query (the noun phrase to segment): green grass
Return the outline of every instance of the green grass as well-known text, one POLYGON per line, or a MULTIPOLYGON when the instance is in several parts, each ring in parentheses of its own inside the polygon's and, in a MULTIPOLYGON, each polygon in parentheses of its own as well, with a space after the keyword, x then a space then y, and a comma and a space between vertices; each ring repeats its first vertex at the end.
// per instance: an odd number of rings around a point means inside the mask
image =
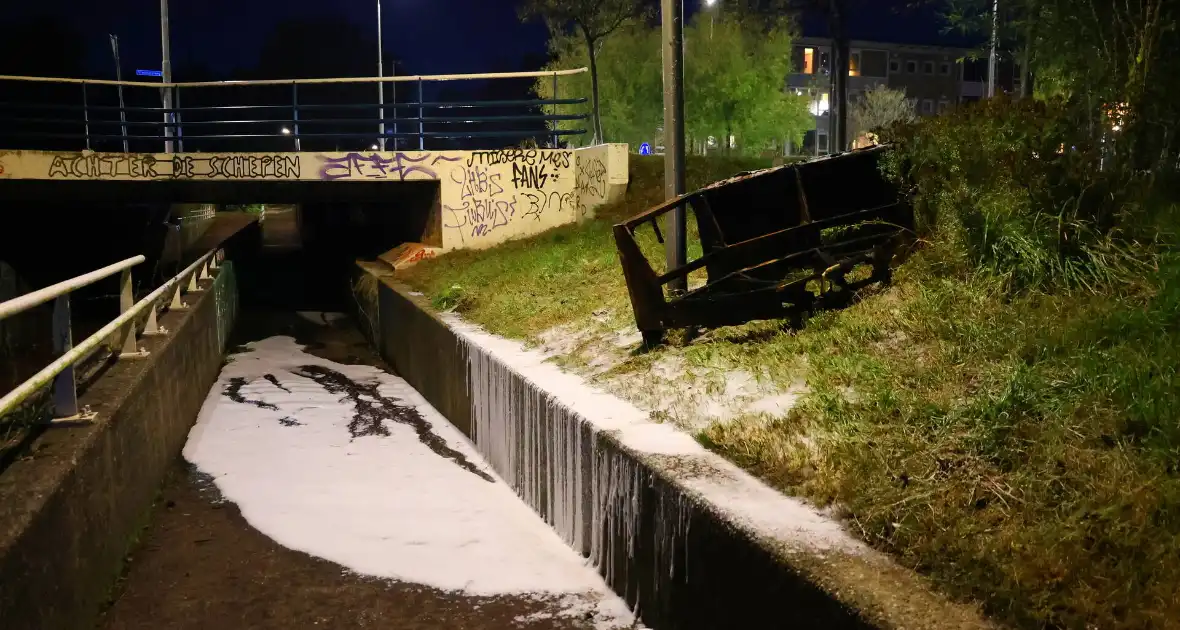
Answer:
MULTIPOLYGON (((403 273, 407 281, 420 287, 441 310, 453 308, 490 329, 510 337, 527 338, 558 324, 603 309, 616 313, 631 309, 611 232, 611 225, 663 201, 662 158, 632 156, 631 179, 625 201, 598 210, 596 218, 588 222, 554 229, 532 238, 508 242, 488 251, 462 250, 416 265, 403 273)), ((748 159, 688 159, 687 176, 689 190, 742 171, 768 167, 770 160, 748 159)), ((650 228, 639 233, 644 250, 656 263, 658 245, 650 228)), ((700 255, 698 242, 688 256, 700 255)))
MULTIPOLYGON (((765 376, 782 387, 804 379, 809 391, 786 417, 753 415, 707 428, 700 441, 784 491, 836 509, 853 533, 928 576, 950 596, 980 602, 993 618, 1020 628, 1180 628, 1180 375, 1180 254, 1163 253, 1132 282, 1121 281, 1097 290, 1013 293, 1005 279, 978 272, 949 244, 934 243, 900 268, 892 286, 874 291, 845 311, 820 314, 796 332, 775 321, 714 330, 693 341, 674 335, 670 347, 627 356, 605 376, 647 378, 661 357, 676 356, 688 368, 740 369, 765 376)), ((658 162, 636 161, 627 201, 586 226, 565 228, 482 252, 457 252, 417 266, 408 277, 437 301, 497 333, 528 340, 559 324, 585 324, 595 312, 611 317, 608 327, 628 326, 630 311, 608 224, 660 201, 661 175, 658 162)), ((690 162, 693 185, 746 168, 690 162)))

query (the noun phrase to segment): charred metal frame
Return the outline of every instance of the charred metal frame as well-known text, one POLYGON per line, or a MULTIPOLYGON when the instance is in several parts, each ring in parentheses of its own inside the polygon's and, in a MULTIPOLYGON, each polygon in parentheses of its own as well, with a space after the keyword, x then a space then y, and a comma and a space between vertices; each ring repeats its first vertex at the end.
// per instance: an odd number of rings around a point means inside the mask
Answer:
POLYGON ((874 147, 799 164, 745 173, 665 202, 614 226, 614 234, 637 325, 647 343, 659 343, 665 331, 678 328, 727 326, 763 319, 800 318, 810 312, 847 305, 863 286, 890 280, 894 255, 913 229, 912 209, 877 170, 878 159, 886 147, 874 147), (691 209, 697 221, 703 256, 658 275, 642 252, 635 235, 637 229, 649 223, 662 244, 659 217, 682 205, 691 209), (681 295, 666 295, 665 285, 703 268, 707 271, 708 282, 681 295), (849 277, 853 271, 868 265, 868 277, 849 277))

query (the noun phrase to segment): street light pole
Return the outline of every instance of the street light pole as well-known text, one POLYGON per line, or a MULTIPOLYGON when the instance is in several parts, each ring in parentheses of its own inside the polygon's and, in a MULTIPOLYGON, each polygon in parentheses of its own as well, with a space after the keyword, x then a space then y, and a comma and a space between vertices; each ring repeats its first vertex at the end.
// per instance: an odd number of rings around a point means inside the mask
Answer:
POLYGON ((998 0, 993 0, 993 17, 988 68, 988 77, 987 94, 988 98, 994 97, 996 88, 997 55, 998 35, 998 0))
MULTIPOLYGON (((384 82, 378 81, 379 92, 378 96, 379 110, 379 147, 381 151, 385 151, 385 140, 384 89, 384 82)), ((376 0, 377 16, 377 46, 378 56, 377 65, 379 78, 383 78, 383 54, 382 31, 381 4, 381 0, 376 0)))
MULTIPOLYGON (((685 183, 683 63, 683 0, 662 0, 663 75, 664 97, 665 197, 670 200, 685 193, 685 183)), ((682 206, 674 209, 667 216, 665 250, 667 271, 681 267, 686 263, 686 222, 685 211, 682 206)), ((687 288, 687 279, 682 276, 669 283, 669 291, 674 294, 683 294, 687 288)))
MULTIPOLYGON (((160 9, 162 52, 162 80, 166 85, 172 82, 170 42, 169 13, 168 0, 160 0, 160 9)), ((173 153, 173 143, 171 139, 175 133, 170 124, 174 118, 171 111, 173 104, 173 96, 170 86, 162 88, 164 112, 165 132, 165 153, 173 153)))

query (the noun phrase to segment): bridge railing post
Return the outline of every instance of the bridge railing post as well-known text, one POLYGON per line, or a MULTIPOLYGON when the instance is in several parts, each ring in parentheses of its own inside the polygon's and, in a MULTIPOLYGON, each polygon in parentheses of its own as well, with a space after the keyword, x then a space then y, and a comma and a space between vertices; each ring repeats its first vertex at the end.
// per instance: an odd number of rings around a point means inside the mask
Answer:
POLYGON ((184 148, 181 107, 181 98, 180 100, 181 90, 179 86, 175 89, 173 106, 175 109, 174 115, 175 133, 178 139, 178 151, 184 153, 184 148))
MULTIPOLYGON (((137 331, 134 319, 126 323, 125 329, 117 334, 123 338, 117 341, 119 358, 130 358, 146 356, 147 352, 141 352, 137 344, 137 331)), ((136 305, 133 292, 131 269, 126 269, 121 272, 120 283, 120 314, 125 313, 136 305)))
POLYGON ((551 123, 553 135, 552 136, 552 148, 558 149, 559 147, 558 121, 556 118, 559 114, 557 101, 559 97, 558 94, 558 74, 554 71, 553 78, 553 83, 552 98, 554 102, 552 109, 555 118, 551 123))
MULTIPOLYGON (((52 413, 54 418, 70 418, 78 415, 75 370, 72 363, 55 377, 52 389, 53 408, 52 413)), ((53 343, 55 355, 61 356, 73 349, 70 301, 70 294, 66 292, 55 299, 52 320, 53 343)))
POLYGON ((293 128, 292 128, 295 150, 297 152, 301 150, 301 144, 299 132, 299 118, 298 95, 298 84, 292 81, 292 98, 293 128))
POLYGON ((84 80, 81 84, 82 92, 83 109, 84 119, 84 126, 85 144, 86 150, 91 150, 90 123, 89 116, 88 95, 87 84, 84 80))
POLYGON ((419 132, 418 136, 419 144, 419 151, 424 150, 424 130, 423 85, 423 81, 420 76, 418 79, 418 112, 419 132))

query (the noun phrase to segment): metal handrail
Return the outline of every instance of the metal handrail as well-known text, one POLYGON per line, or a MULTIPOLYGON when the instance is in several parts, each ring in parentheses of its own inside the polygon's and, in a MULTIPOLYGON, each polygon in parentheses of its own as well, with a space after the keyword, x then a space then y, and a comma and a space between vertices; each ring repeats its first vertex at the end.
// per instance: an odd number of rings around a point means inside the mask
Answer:
MULTIPOLYGON (((319 142, 325 151, 333 140, 359 141, 357 146, 368 146, 373 140, 383 150, 387 139, 394 141, 394 150, 402 150, 402 141, 417 138, 417 150, 427 150, 426 139, 453 140, 548 138, 551 147, 560 148, 563 138, 587 133, 572 122, 590 119, 590 113, 560 112, 558 107, 586 105, 587 98, 558 98, 558 78, 587 72, 586 67, 568 70, 441 75, 155 83, 151 82, 0 75, 0 81, 47 85, 54 84, 80 86, 79 103, 44 103, 0 102, 0 136, 14 148, 74 149, 75 139, 82 150, 105 150, 94 142, 122 141, 123 152, 131 152, 130 142, 137 142, 139 153, 161 144, 165 153, 185 152, 185 142, 200 143, 202 152, 210 151, 209 143, 229 151, 274 150, 275 142, 263 145, 256 141, 266 138, 279 139, 296 151, 303 151, 303 140, 319 142), (553 79, 552 98, 461 102, 442 98, 440 102, 430 102, 424 87, 427 82, 523 78, 553 79), (416 95, 402 101, 369 103, 331 103, 336 97, 311 90, 301 98, 299 86, 382 85, 387 84, 416 84, 416 95), (234 93, 233 98, 194 98, 194 107, 183 107, 181 94, 196 88, 249 87, 256 86, 288 87, 287 103, 279 90, 261 94, 263 103, 248 105, 232 104, 233 99, 253 97, 234 93), (157 91, 164 95, 164 107, 126 105, 121 94, 124 87, 157 91), (95 87, 118 86, 118 107, 95 95, 95 87), (253 125, 275 125, 269 133, 233 133, 253 125), (353 133, 342 126, 373 125, 373 132, 353 133), (52 146, 27 146, 25 139, 50 142, 52 146), (228 117, 240 120, 217 120, 219 112, 241 112, 228 117), (329 133, 306 133, 310 124, 316 130, 329 133), (230 105, 209 105, 210 100, 230 105), (103 133, 116 128, 121 134, 103 133), (338 129, 323 129, 330 124, 338 129)), ((45 97, 53 102, 73 99, 65 92, 45 97)))
POLYGON ((120 86, 160 88, 173 87, 178 88, 201 87, 231 87, 281 85, 301 85, 347 83, 390 83, 394 82, 443 81, 522 78, 535 78, 581 74, 590 71, 585 67, 567 70, 437 75, 408 75, 381 77, 246 80, 202 82, 153 82, 45 77, 34 77, 18 75, 0 75, 0 81, 16 81, 120 86))
POLYGON ((76 290, 90 285, 143 262, 147 259, 142 255, 138 255, 99 269, 14 298, 0 303, 0 320, 22 312, 76 290))
MULTIPOLYGON (((0 399, 0 416, 8 414, 54 379, 54 422, 85 420, 92 420, 95 415, 86 411, 79 413, 76 400, 76 386, 73 376, 73 365, 84 360, 113 335, 123 330, 119 358, 143 357, 149 354, 137 347, 138 336, 135 320, 147 310, 148 316, 141 335, 149 336, 167 334, 166 330, 157 325, 157 309, 163 298, 171 296, 171 303, 164 308, 171 310, 181 310, 188 307, 181 300, 182 291, 187 292, 199 291, 198 279, 210 279, 209 271, 215 268, 222 250, 214 249, 205 254, 151 293, 134 304, 130 304, 130 277, 125 268, 120 315, 76 346, 68 339, 61 356, 0 399), (63 382, 62 375, 69 375, 63 382)), ((68 334, 68 301, 64 315, 68 334)), ((58 293, 57 299, 68 298, 68 292, 58 293)), ((55 311, 55 321, 62 315, 55 311)))

